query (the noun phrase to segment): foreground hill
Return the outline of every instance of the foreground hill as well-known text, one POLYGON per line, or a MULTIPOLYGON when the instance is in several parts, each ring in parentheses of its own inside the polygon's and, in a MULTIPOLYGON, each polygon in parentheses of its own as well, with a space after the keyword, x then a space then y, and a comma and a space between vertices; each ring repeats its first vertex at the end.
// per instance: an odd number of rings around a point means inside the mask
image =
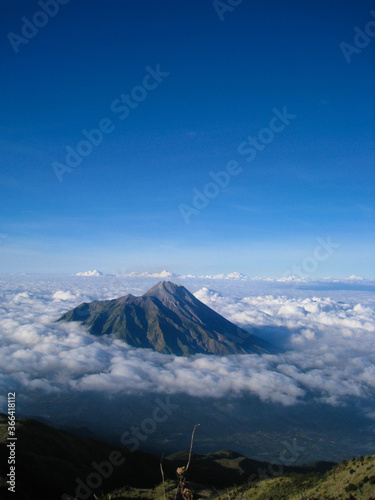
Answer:
POLYGON ((201 302, 184 287, 170 282, 164 281, 157 284, 141 296, 137 297, 130 294, 117 299, 84 303, 63 315, 58 321, 80 321, 89 328, 91 334, 100 336, 110 334, 123 340, 130 345, 143 348, 149 348, 162 353, 186 356, 198 353, 220 355, 254 353, 268 353, 273 351, 272 345, 238 327, 201 302))
POLYGON ((298 500, 302 499, 315 500, 321 499, 332 500, 340 499, 351 500, 375 500, 375 455, 364 456, 348 460, 344 460, 321 477, 311 474, 292 474, 276 478, 262 480, 250 487, 246 485, 230 490, 230 500, 246 500, 281 499, 298 500))
MULTIPOLYGON (((99 465, 112 460, 113 472, 98 487, 93 489, 94 493, 101 490, 107 492, 125 484, 137 487, 151 487, 160 482, 158 459, 146 453, 132 452, 122 446, 116 447, 112 445, 91 439, 77 436, 54 428, 32 419, 18 419, 16 425, 16 489, 17 495, 10 493, 9 498, 36 500, 45 499, 51 500, 58 499, 65 493, 76 496, 78 484, 76 478, 80 479, 82 495, 85 490, 83 483, 87 484, 87 479, 90 474, 97 472, 93 462, 99 465)), ((0 499, 8 498, 4 479, 9 471, 7 443, 7 416, 0 413, 0 486, 0 499)), ((105 476, 109 466, 103 468, 105 476)))
MULTIPOLYGON (((18 419, 16 425, 17 442, 16 447, 16 495, 7 492, 6 475, 9 472, 7 443, 7 417, 0 413, 0 499, 47 500, 72 500, 76 498, 93 499, 95 494, 100 498, 103 494, 111 493, 111 498, 141 498, 154 500, 162 494, 160 466, 160 458, 144 452, 132 452, 121 446, 115 446, 91 439, 77 436, 31 419, 18 419)), ((270 470, 270 465, 264 462, 252 460, 231 451, 223 451, 206 455, 193 454, 188 478, 196 492, 203 492, 211 498, 215 498, 215 490, 234 487, 233 485, 247 484, 249 480, 258 481, 260 477, 260 471, 270 470)), ((167 490, 174 491, 176 484, 176 468, 187 464, 188 452, 179 452, 164 459, 163 464, 167 490)), ((289 474, 300 471, 306 474, 323 472, 332 467, 333 463, 321 462, 310 466, 294 467, 285 467, 283 473, 289 474)))
MULTIPOLYGON (((185 481, 187 485, 194 493, 194 500, 210 499, 215 500, 337 500, 375 500, 375 456, 373 455, 345 460, 322 475, 322 471, 330 465, 327 463, 318 463, 307 466, 297 467, 292 471, 286 467, 282 475, 267 478, 267 467, 262 466, 261 470, 265 471, 264 477, 258 477, 240 486, 224 488, 209 481, 212 468, 205 468, 204 461, 207 466, 210 461, 220 474, 220 466, 224 465, 228 469, 233 468, 233 473, 241 474, 243 471, 241 463, 245 458, 232 456, 230 452, 221 452, 215 454, 198 458, 201 476, 208 478, 204 484, 195 482, 193 471, 189 469, 189 481, 185 481)), ((175 499, 175 482, 167 480, 164 485, 166 492, 165 497, 162 485, 150 490, 145 489, 123 488, 112 492, 111 497, 99 497, 99 500, 132 500, 171 500, 175 499)))

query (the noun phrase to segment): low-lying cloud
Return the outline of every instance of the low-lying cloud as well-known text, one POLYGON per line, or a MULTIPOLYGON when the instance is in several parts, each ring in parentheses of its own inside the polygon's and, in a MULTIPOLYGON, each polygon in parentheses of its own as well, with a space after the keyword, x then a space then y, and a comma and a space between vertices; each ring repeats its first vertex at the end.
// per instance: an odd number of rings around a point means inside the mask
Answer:
MULTIPOLYGON (((248 295, 236 298, 237 289, 234 284, 231 293, 212 291, 198 281, 194 282, 196 297, 233 322, 245 328, 254 328, 259 335, 269 330, 282 337, 280 341, 287 348, 279 355, 248 355, 221 357, 198 355, 188 358, 165 355, 144 349, 136 349, 110 337, 92 337, 79 323, 55 323, 56 319, 64 312, 84 301, 113 298, 129 292, 139 294, 149 288, 149 283, 139 278, 120 283, 109 277, 99 281, 89 277, 84 282, 79 278, 36 279, 17 277, 1 280, 0 309, 0 383, 2 395, 12 390, 18 390, 25 396, 35 390, 51 393, 68 391, 119 394, 137 394, 144 392, 175 394, 217 398, 248 393, 258 397, 263 401, 291 405, 316 399, 331 405, 344 405, 348 398, 357 398, 366 402, 369 416, 374 411, 369 406, 375 392, 375 314, 372 300, 365 293, 362 300, 341 294, 337 297, 301 296, 296 297, 277 294, 255 295, 249 288, 248 295)), ((0 399, 0 405, 4 405, 6 400, 0 399)))

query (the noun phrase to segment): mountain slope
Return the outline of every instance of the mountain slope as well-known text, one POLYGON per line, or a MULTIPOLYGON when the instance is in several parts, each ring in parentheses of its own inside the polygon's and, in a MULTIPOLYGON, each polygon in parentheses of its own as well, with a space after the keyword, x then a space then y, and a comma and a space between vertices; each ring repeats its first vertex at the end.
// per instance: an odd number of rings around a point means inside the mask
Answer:
MULTIPOLYGON (((16 490, 17 496, 10 492, 9 498, 15 498, 35 500, 46 499, 50 500, 60 499, 63 492, 75 498, 78 485, 76 478, 87 484, 87 478, 90 474, 98 472, 93 463, 100 464, 110 461, 114 464, 112 473, 106 478, 102 478, 102 483, 96 488, 92 488, 94 494, 102 490, 106 492, 125 484, 137 487, 151 487, 160 482, 158 459, 149 454, 141 452, 132 452, 121 446, 115 446, 95 440, 74 435, 54 428, 32 419, 16 419, 16 490), (117 453, 115 462, 113 453, 117 453)), ((7 486, 1 479, 9 472, 7 442, 7 426, 8 419, 6 415, 0 414, 0 498, 7 498, 7 486)), ((101 476, 107 475, 105 471, 101 476)))
POLYGON ((221 355, 272 352, 274 348, 270 344, 238 327, 217 313, 197 299, 183 286, 164 281, 157 284, 141 296, 137 297, 130 294, 117 299, 84 303, 63 315, 58 321, 80 321, 89 328, 90 333, 97 336, 109 334, 113 335, 136 347, 150 348, 162 353, 186 356, 197 353, 221 355))
MULTIPOLYGON (((160 465, 160 457, 137 451, 132 452, 121 446, 116 446, 92 439, 77 436, 32 419, 24 418, 16 420, 16 463, 16 494, 8 493, 5 478, 9 471, 7 443, 7 432, 8 420, 6 415, 0 413, 0 498, 7 500, 12 498, 28 500, 72 500, 76 498, 92 499, 94 495, 113 492, 112 498, 132 499, 136 498, 157 499, 154 488, 161 482, 160 465), (117 454, 114 461, 113 453, 117 454)), ((236 484, 246 483, 250 476, 258 477, 258 471, 270 470, 269 463, 252 460, 237 453, 226 450, 206 455, 192 454, 188 480, 193 482, 195 491, 210 487, 210 498, 216 488, 226 488, 236 484)), ((183 451, 165 458, 163 462, 163 468, 166 480, 173 492, 168 498, 174 498, 176 468, 187 464, 189 452, 183 451)), ((322 462, 318 466, 284 467, 284 474, 299 471, 306 473, 329 470, 333 464, 322 462)), ((163 492, 159 486, 158 491, 163 492)))
MULTIPOLYGON (((208 455, 195 457, 193 454, 186 484, 194 493, 194 499, 205 499, 218 500, 222 499, 241 500, 314 500, 322 499, 329 500, 375 500, 375 455, 355 458, 349 461, 344 460, 338 465, 324 462, 298 467, 284 467, 283 474, 269 477, 268 471, 276 468, 269 468, 268 464, 260 463, 263 476, 252 481, 241 477, 247 464, 257 463, 228 451, 208 455), (234 482, 243 485, 234 487, 223 487, 230 477, 234 482), (192 471, 195 464, 196 470, 192 471), (199 476, 195 475, 198 470, 199 476)), ((146 500, 173 500, 175 496, 175 482, 167 480, 165 485, 166 495, 165 497, 161 485, 153 490, 120 489, 112 492, 110 499, 129 500, 141 499, 146 500)), ((182 456, 186 461, 187 453, 180 453, 175 456, 181 456, 180 467, 183 463, 182 456)), ((106 500, 103 496, 98 500, 106 500)))
POLYGON ((306 474, 288 474, 280 477, 261 480, 250 488, 246 484, 230 491, 230 499, 235 500, 242 500, 285 499, 293 500, 308 499, 314 500, 320 499, 333 500, 340 499, 351 500, 362 499, 371 500, 375 499, 375 455, 364 456, 350 460, 344 460, 322 476, 306 474))
MULTIPOLYGON (((223 488, 235 484, 244 484, 261 479, 261 475, 275 469, 271 467, 269 463, 248 458, 238 453, 228 450, 221 450, 221 451, 204 455, 192 453, 191 458, 191 465, 189 468, 189 477, 196 482, 202 484, 213 484, 217 487, 223 488)), ((330 469, 337 464, 330 462, 320 461, 313 464, 309 464, 300 466, 284 466, 282 472, 288 474, 294 473, 311 474, 309 473, 322 474, 330 469)), ((188 451, 181 451, 167 457, 167 459, 175 465, 175 469, 187 463, 189 455, 188 451)))

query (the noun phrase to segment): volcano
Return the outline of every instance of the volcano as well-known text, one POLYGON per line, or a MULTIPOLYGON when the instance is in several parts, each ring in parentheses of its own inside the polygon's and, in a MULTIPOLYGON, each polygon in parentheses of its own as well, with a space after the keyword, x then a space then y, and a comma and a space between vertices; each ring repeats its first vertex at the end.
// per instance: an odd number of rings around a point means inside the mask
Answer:
POLYGON ((109 335, 122 340, 132 346, 140 348, 149 348, 164 354, 172 354, 180 356, 187 356, 200 353, 217 355, 267 353, 274 352, 273 346, 265 341, 232 323, 200 301, 183 286, 167 281, 161 281, 141 296, 127 295, 117 299, 84 303, 61 316, 58 321, 79 321, 86 326, 91 334, 97 336, 109 335))

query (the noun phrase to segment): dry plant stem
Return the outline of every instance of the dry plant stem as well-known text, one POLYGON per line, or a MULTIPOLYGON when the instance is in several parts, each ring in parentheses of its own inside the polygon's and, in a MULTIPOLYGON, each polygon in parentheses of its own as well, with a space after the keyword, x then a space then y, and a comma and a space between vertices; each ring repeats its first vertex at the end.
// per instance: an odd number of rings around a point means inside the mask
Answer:
POLYGON ((183 500, 187 500, 184 494, 185 486, 185 484, 181 476, 180 481, 180 489, 183 500))
POLYGON ((177 499, 178 490, 179 492, 180 490, 183 500, 190 500, 188 499, 192 497, 187 498, 185 495, 185 491, 187 491, 185 487, 184 477, 189 467, 191 459, 192 451, 193 446, 194 436, 196 429, 201 424, 196 424, 194 427, 191 438, 191 441, 189 453, 188 462, 186 466, 183 474, 180 474, 179 479, 179 483, 177 486, 175 494, 175 500, 177 499))
POLYGON ((189 467, 191 458, 193 444, 194 436, 196 429, 201 424, 196 424, 194 427, 192 434, 191 441, 190 449, 189 453, 189 457, 187 465, 185 471, 187 471, 189 467))
POLYGON ((161 458, 160 465, 161 474, 162 478, 163 490, 164 500, 166 500, 165 482, 163 467, 162 464, 162 462, 164 455, 164 453, 161 458))
POLYGON ((178 483, 176 488, 174 500, 178 499, 177 498, 178 493, 180 485, 179 483, 178 483))

